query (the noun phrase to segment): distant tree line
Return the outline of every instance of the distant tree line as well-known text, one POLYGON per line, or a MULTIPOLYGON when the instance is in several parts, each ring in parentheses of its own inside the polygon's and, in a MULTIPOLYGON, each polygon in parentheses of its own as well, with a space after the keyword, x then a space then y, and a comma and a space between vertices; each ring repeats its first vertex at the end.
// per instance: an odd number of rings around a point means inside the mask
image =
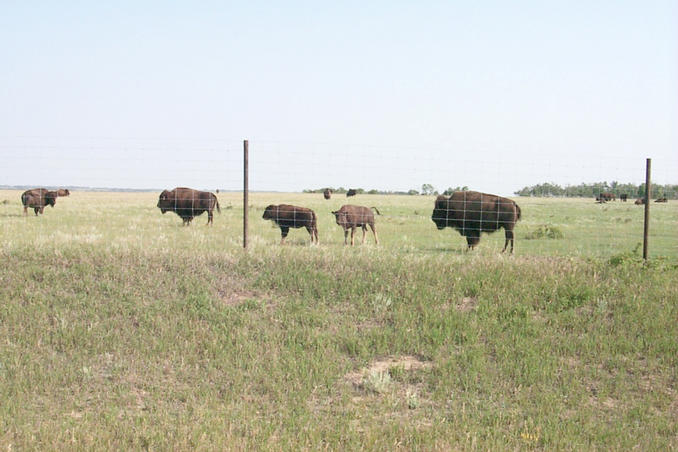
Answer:
MULTIPOLYGON (((368 190, 361 188, 355 188, 357 194, 369 194, 392 195, 440 195, 439 191, 431 184, 423 184, 420 191, 415 189, 411 189, 407 191, 392 191, 372 189, 368 190)), ((336 188, 330 187, 322 187, 324 188, 312 189, 304 189, 303 193, 322 193, 327 189, 331 190, 333 192, 331 193, 344 194, 349 190, 343 187, 336 188)), ((466 191, 470 189, 466 186, 460 187, 459 186, 454 188, 450 187, 443 192, 444 195, 450 195, 456 191, 466 191)))
MULTIPOLYGON (((527 186, 519 190, 513 193, 520 196, 549 197, 594 197, 603 192, 607 192, 614 193, 618 198, 620 194, 626 194, 632 198, 639 198, 645 196, 645 184, 620 183, 616 181, 609 182, 584 183, 574 186, 567 186, 563 187, 554 183, 543 183, 531 186, 527 186)), ((662 197, 673 199, 678 199, 678 185, 661 185, 652 183, 651 186, 651 194, 653 198, 662 197)))

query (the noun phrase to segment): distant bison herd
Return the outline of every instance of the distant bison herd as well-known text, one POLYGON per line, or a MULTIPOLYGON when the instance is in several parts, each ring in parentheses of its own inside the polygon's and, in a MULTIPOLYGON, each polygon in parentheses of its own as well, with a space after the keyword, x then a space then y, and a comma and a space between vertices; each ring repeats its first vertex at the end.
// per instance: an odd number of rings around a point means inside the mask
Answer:
MULTIPOLYGON (((514 248, 514 235, 513 230, 517 221, 521 219, 521 209, 515 201, 499 196, 473 191, 457 191, 448 196, 438 196, 435 201, 431 219, 440 231, 450 226, 466 238, 468 249, 473 249, 480 241, 481 233, 490 233, 503 228, 505 233, 504 253, 510 244, 510 254, 514 248)), ((159 196, 157 206, 163 214, 169 211, 176 213, 183 221, 183 226, 188 226, 195 217, 207 212, 208 218, 207 225, 213 224, 213 210, 221 211, 216 194, 184 187, 178 187, 172 190, 164 190, 159 196)), ((285 204, 266 206, 262 219, 273 221, 281 230, 281 244, 284 244, 290 228, 307 228, 312 243, 319 243, 318 235, 317 218, 315 212, 309 208, 285 204)), ((368 225, 374 236, 375 243, 379 244, 378 235, 376 230, 374 212, 381 215, 377 208, 352 205, 344 205, 339 210, 330 212, 335 216, 336 223, 344 230, 344 243, 348 245, 348 233, 351 232, 351 245, 354 245, 354 236, 356 228, 362 228, 362 243, 364 243, 368 225)), ((57 197, 70 196, 69 189, 48 190, 44 188, 36 188, 23 192, 21 198, 25 216, 31 207, 36 215, 43 214, 45 206, 55 207, 57 197)), ((596 201, 602 203, 616 200, 615 193, 603 192, 596 196, 596 201)), ((325 199, 331 199, 332 190, 326 189, 322 193, 325 199)), ((357 190, 351 189, 346 192, 346 197, 357 196, 357 190)), ((668 202, 666 197, 660 197, 654 202, 661 203, 668 202)), ((628 194, 620 194, 619 199, 624 202, 628 199, 628 194)), ((635 204, 640 205, 645 204, 644 198, 637 198, 635 204)))

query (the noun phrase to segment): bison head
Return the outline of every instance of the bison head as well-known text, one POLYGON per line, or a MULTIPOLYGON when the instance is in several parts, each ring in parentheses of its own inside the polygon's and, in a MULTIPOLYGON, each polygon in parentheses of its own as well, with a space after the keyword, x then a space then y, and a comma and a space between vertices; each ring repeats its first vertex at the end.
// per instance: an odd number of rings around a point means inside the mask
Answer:
POLYGON ((432 215, 432 220, 436 225, 436 227, 440 230, 444 229, 448 225, 448 221, 450 216, 450 210, 448 204, 449 198, 441 195, 436 198, 435 203, 434 209, 432 215))
POLYGON ((47 191, 45 194, 45 205, 49 205, 54 208, 56 200, 57 196, 57 192, 53 191, 47 191))
POLYGON ((278 206, 274 205, 270 205, 268 206, 267 206, 263 214, 262 218, 266 220, 274 220, 278 218, 278 206))
POLYGON ((163 214, 170 210, 174 204, 174 200, 171 192, 165 190, 159 195, 159 200, 156 207, 160 208, 162 214, 163 214))
POLYGON ((347 220, 347 216, 346 212, 342 210, 337 210, 339 211, 334 211, 330 212, 336 217, 336 223, 342 227, 348 223, 347 220))

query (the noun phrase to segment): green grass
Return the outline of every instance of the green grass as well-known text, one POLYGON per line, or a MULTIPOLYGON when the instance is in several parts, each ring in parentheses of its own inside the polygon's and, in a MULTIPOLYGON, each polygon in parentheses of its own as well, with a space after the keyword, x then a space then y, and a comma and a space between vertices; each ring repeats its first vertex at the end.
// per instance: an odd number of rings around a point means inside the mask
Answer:
POLYGON ((186 229, 175 214, 159 214, 156 194, 72 193, 40 217, 22 217, 18 191, 0 193, 0 450, 45 449, 89 450, 93 449, 342 450, 557 449, 669 450, 678 447, 678 302, 677 213, 674 204, 652 207, 651 261, 645 265, 634 250, 642 239, 642 207, 618 204, 600 206, 589 200, 518 199, 524 217, 517 227, 515 256, 502 255, 503 232, 483 236, 478 249, 467 254, 463 238, 453 230, 437 231, 430 219, 432 197, 360 196, 351 203, 377 206, 385 216, 376 219, 382 245, 343 247, 343 234, 329 213, 346 202, 345 197, 324 201, 319 195, 252 194, 250 250, 241 250, 242 211, 239 194, 219 194, 222 212, 208 229, 204 214, 186 229), (279 231, 260 218, 266 204, 284 202, 313 207, 319 215, 320 246, 309 246, 306 230, 292 230, 285 247, 279 247, 279 231), (563 238, 524 238, 543 224, 559 229, 563 238))

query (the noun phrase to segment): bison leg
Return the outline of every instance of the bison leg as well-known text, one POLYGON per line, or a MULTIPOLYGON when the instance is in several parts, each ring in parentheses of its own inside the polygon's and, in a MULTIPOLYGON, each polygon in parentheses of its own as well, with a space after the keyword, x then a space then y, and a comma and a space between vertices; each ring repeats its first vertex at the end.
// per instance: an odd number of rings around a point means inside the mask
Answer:
POLYGON ((369 225, 373 233, 375 240, 376 243, 378 246, 379 242, 376 231, 374 224, 371 224, 369 225))
POLYGON ((27 216, 27 210, 28 206, 24 206, 24 212, 23 210, 24 216, 27 216))
POLYGON ((285 238, 287 237, 289 231, 289 227, 287 227, 281 226, 281 240, 280 244, 283 245, 284 245, 285 238))
POLYGON ((362 228, 362 238, 361 245, 364 245, 365 241, 366 233, 367 229, 366 225, 363 224, 361 228, 362 228))
POLYGON ((514 244, 514 235, 512 230, 506 229, 505 230, 505 245, 503 251, 502 249, 502 253, 505 252, 510 240, 511 247, 510 248, 510 254, 514 253, 513 252, 514 244))
POLYGON ((207 211, 208 215, 208 218, 207 225, 209 225, 213 223, 213 212, 210 210, 207 211))
POLYGON ((34 210, 35 216, 38 216, 39 213, 42 213, 42 211, 40 207, 35 207, 34 210))
POLYGON ((347 228, 345 229, 344 230, 345 240, 344 244, 347 245, 348 243, 348 237, 349 229, 347 228))
POLYGON ((354 246, 354 240, 355 226, 351 227, 351 246, 354 246))
POLYGON ((473 236, 469 236, 467 237, 467 241, 468 249, 469 249, 473 250, 475 246, 479 243, 480 237, 473 236))
POLYGON ((317 231, 313 226, 307 225, 306 228, 310 235, 311 244, 315 243, 314 242, 314 236, 317 243, 317 231))

